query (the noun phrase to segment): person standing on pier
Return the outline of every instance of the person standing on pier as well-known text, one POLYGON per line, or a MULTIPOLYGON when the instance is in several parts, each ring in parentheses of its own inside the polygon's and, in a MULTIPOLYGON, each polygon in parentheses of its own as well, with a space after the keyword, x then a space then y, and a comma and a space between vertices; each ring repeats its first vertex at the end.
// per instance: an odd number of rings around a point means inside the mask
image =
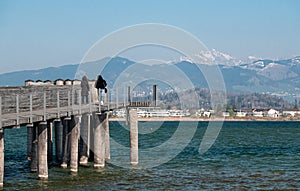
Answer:
POLYGON ((107 92, 106 86, 107 84, 106 82, 101 75, 99 75, 97 80, 95 84, 95 88, 97 88, 99 103, 99 112, 101 112, 100 105, 103 103, 102 98, 102 91, 103 89, 106 94, 107 92))
POLYGON ((82 101, 83 105, 84 103, 88 104, 89 88, 89 84, 87 76, 83 76, 81 83, 81 91, 82 101), (84 101, 85 99, 86 101, 86 102, 84 101))

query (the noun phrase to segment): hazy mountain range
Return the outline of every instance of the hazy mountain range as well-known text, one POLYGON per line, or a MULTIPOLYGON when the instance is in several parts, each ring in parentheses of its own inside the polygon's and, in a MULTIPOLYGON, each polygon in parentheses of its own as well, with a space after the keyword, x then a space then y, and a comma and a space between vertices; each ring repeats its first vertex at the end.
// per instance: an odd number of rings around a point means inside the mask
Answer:
MULTIPOLYGON (((204 65, 206 59, 212 60, 216 65, 217 63, 223 75, 226 87, 228 92, 237 93, 265 93, 279 96, 291 100, 293 100, 300 95, 300 56, 286 59, 275 60, 265 59, 257 59, 254 57, 250 57, 246 60, 239 60, 227 54, 214 50, 199 53, 198 58, 199 56, 204 63, 196 63, 204 67, 212 67, 209 65, 204 65)), ((59 67, 52 67, 36 70, 29 70, 0 74, 0 86, 16 86, 23 85, 25 80, 31 79, 34 80, 55 80, 59 78, 64 79, 73 79, 78 68, 79 64, 75 64, 71 65, 66 65, 59 67)), ((128 67, 135 63, 132 61, 125 58, 117 57, 111 59, 109 58, 83 64, 79 67, 92 69, 103 66, 103 63, 109 62, 103 70, 102 74, 108 82, 108 86, 112 84, 117 77, 128 67)), ((176 61, 170 61, 170 63, 175 65, 188 76, 196 87, 205 88, 207 84, 204 77, 199 70, 195 63, 191 63, 189 59, 185 58, 181 58, 176 61)), ((168 72, 168 66, 162 65, 155 65, 163 72, 168 72)), ((92 70, 93 76, 97 76, 97 70, 92 70)), ((141 70, 140 73, 147 72, 147 67, 145 67, 145 71, 141 70)))

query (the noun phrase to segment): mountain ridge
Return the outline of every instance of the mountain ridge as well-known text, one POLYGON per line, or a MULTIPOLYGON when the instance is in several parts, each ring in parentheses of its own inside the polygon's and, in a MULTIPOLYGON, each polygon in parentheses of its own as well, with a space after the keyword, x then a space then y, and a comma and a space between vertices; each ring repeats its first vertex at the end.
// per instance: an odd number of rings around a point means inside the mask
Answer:
MULTIPOLYGON (((292 100, 299 97, 300 93, 300 56, 297 56, 280 60, 262 59, 254 60, 250 62, 246 63, 227 54, 218 52, 217 50, 213 49, 212 53, 203 52, 204 56, 208 57, 213 56, 216 64, 217 62, 223 76, 227 91, 234 93, 255 93, 265 93, 282 97, 292 100)), ((51 67, 35 70, 27 70, 0 74, 0 86, 18 86, 23 85, 25 80, 51 80, 53 81, 59 78, 68 79, 74 79, 76 72, 79 67, 89 68, 93 75, 89 78, 94 78, 98 75, 97 70, 93 70, 99 66, 104 67, 102 71, 104 77, 109 82, 108 85, 112 85, 117 77, 130 66, 136 63, 126 58, 118 57, 81 64, 71 64, 58 67, 51 67)), ((191 80, 195 87, 208 87, 204 76, 198 68, 197 65, 189 60, 182 59, 171 63, 184 72, 191 80)), ((157 65, 154 67, 161 67, 161 70, 166 70, 168 73, 168 67, 164 67, 157 65)), ((142 73, 147 71, 139 71, 142 73)), ((210 67, 208 65, 204 67, 210 67)))

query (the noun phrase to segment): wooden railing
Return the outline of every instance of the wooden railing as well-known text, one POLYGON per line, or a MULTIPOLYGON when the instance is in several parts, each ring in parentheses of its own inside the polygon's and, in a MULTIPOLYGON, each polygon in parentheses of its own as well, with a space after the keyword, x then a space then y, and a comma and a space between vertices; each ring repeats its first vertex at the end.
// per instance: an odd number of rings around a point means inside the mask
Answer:
MULTIPOLYGON (((156 107, 156 101, 136 102, 129 101, 126 103, 118 103, 118 97, 115 103, 110 100, 108 94, 104 94, 102 99, 105 103, 99 105, 97 90, 93 86, 93 82, 90 85, 90 93, 88 97, 88 103, 82 103, 81 89, 81 85, 34 85, 10 87, 0 87, 0 130, 3 127, 10 127, 31 124, 35 122, 46 121, 50 119, 58 119, 62 117, 71 117, 71 115, 80 115, 84 113, 88 113, 111 110, 124 107, 156 107)), ((130 93, 128 93, 128 97, 130 98, 130 93)))
MULTIPOLYGON (((81 86, 69 85, 58 86, 52 85, 43 85, 41 86, 31 86, 9 87, 0 87, 0 128, 4 127, 13 126, 18 126, 24 124, 28 124, 39 121, 45 121, 49 119, 64 117, 69 117, 72 115, 80 115, 83 113, 96 111, 98 109, 97 105, 99 105, 97 99, 95 100, 94 92, 90 93, 88 97, 89 102, 84 104, 82 103, 81 92, 81 86)), ((103 105, 101 109, 103 110, 107 109, 107 105, 103 105)), ((114 106, 110 106, 111 110, 114 106)))

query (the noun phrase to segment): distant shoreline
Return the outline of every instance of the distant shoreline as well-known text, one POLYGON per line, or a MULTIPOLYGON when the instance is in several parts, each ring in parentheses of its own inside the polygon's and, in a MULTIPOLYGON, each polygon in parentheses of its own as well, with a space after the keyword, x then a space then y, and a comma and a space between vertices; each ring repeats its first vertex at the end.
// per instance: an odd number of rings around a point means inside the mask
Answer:
MULTIPOLYGON (((298 117, 291 117, 293 118, 285 117, 280 117, 276 118, 268 117, 223 117, 225 118, 219 117, 204 118, 190 117, 146 117, 144 118, 138 118, 138 121, 188 121, 198 122, 213 121, 229 121, 227 122, 234 121, 279 121, 277 122, 284 121, 288 121, 286 122, 293 121, 300 121, 300 118, 298 117)), ((111 117, 110 116, 109 121, 124 121, 127 119, 125 118, 115 117, 111 117)))

